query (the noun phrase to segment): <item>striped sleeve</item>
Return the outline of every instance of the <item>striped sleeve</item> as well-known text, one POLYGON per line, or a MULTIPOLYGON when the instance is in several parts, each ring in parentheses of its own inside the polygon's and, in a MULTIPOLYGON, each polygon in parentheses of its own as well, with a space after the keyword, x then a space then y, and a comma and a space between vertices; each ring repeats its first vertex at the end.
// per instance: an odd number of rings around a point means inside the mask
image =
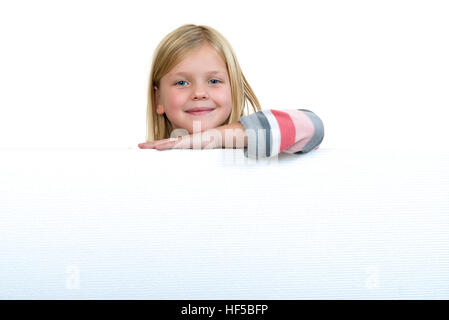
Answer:
POLYGON ((305 153, 318 148, 324 137, 324 128, 323 123, 319 117, 311 111, 306 109, 276 110, 271 109, 267 110, 262 110, 242 117, 238 120, 242 125, 248 138, 248 146, 244 148, 244 156, 252 158, 268 158, 283 152, 296 154, 305 153))

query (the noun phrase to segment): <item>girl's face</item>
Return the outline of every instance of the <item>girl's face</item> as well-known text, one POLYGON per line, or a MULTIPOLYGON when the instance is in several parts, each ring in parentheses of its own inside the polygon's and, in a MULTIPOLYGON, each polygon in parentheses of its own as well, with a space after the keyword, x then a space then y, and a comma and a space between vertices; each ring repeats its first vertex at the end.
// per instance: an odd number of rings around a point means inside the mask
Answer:
POLYGON ((225 63, 218 53, 207 43, 188 54, 183 61, 176 66, 168 73, 161 78, 160 84, 160 88, 154 87, 156 100, 156 112, 162 116, 165 112, 174 129, 181 128, 186 129, 190 134, 193 133, 194 125, 196 130, 200 129, 202 131, 220 126, 224 123, 230 114, 232 109, 232 97, 229 79, 225 63), (208 112, 194 113, 187 111, 194 108, 212 108, 213 110, 208 112))

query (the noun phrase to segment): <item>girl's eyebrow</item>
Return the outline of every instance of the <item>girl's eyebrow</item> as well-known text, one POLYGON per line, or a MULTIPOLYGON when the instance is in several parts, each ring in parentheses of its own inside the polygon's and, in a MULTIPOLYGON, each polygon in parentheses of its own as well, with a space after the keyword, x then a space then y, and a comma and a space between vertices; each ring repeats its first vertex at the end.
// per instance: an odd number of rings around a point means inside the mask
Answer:
MULTIPOLYGON (((174 76, 187 76, 191 74, 187 72, 178 72, 173 75, 174 76)), ((223 72, 216 70, 214 70, 212 71, 207 72, 204 74, 208 75, 215 74, 219 74, 223 73, 223 72)))

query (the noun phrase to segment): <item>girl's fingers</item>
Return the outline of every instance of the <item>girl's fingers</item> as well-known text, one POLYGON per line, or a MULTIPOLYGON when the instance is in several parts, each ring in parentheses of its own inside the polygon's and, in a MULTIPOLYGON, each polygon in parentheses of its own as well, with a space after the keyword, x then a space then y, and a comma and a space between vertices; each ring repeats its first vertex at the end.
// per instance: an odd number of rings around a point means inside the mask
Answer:
MULTIPOLYGON (((157 151, 158 150, 177 149, 192 149, 193 147, 193 143, 192 136, 186 136, 184 137, 178 141, 167 142, 163 144, 156 146, 157 151)), ((210 138, 205 138, 201 141, 199 142, 200 146, 195 145, 195 150, 196 148, 203 149, 210 149, 217 148, 217 146, 215 140, 214 140, 209 137, 210 138)))
POLYGON ((152 143, 140 143, 139 142, 138 147, 142 149, 150 148, 151 144, 152 143))
POLYGON ((210 136, 205 135, 201 135, 201 132, 193 135, 186 135, 181 137, 164 139, 159 140, 147 143, 143 143, 139 144, 139 148, 153 148, 158 150, 177 149, 189 149, 194 148, 193 144, 195 139, 195 148, 206 149, 210 149, 217 148, 217 142, 215 138, 210 136))
POLYGON ((166 142, 155 147, 159 150, 174 149, 187 149, 191 148, 190 145, 190 140, 188 137, 184 137, 176 140, 166 142))
POLYGON ((154 148, 159 145, 164 144, 168 142, 175 141, 178 139, 176 138, 169 138, 167 139, 163 139, 150 142, 147 142, 138 144, 138 147, 142 149, 147 149, 154 148))
POLYGON ((153 147, 157 144, 154 142, 149 142, 145 143, 141 143, 137 146, 139 146, 139 148, 144 149, 155 148, 153 147))

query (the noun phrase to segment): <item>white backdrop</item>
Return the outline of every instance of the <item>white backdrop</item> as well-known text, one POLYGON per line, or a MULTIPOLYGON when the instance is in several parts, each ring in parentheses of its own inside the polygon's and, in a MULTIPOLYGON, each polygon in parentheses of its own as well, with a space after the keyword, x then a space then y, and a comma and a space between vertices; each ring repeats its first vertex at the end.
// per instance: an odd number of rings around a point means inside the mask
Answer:
POLYGON ((449 178, 446 110, 449 106, 449 75, 448 10, 444 1, 132 1, 0 1, 0 298, 75 298, 197 299, 393 298, 448 298, 449 248, 449 178), (147 86, 152 53, 161 39, 169 32, 185 23, 204 24, 216 28, 231 42, 245 74, 265 109, 305 108, 314 111, 324 122, 325 136, 320 149, 301 155, 282 154, 273 164, 248 162, 241 150, 139 150, 136 145, 145 139, 147 86))
POLYGON ((156 150, 0 150, 0 158, 3 164, 0 168, 0 298, 17 299, 449 299, 449 152, 429 151, 407 152, 395 150, 388 153, 343 149, 321 148, 302 155, 282 154, 277 161, 255 163, 244 158, 242 150, 171 150, 160 152, 156 150))
POLYGON ((229 40, 235 51, 245 74, 264 108, 305 108, 313 111, 323 119, 326 132, 322 147, 357 146, 361 148, 397 147, 426 149, 447 147, 442 138, 448 132, 445 115, 449 104, 449 75, 448 10, 445 1, 234 1, 219 2, 203 1, 102 1, 98 0, 64 1, 18 1, 0 1, 0 147, 135 147, 145 139, 146 92, 153 51, 166 34, 184 23, 205 24, 214 27, 229 40))

